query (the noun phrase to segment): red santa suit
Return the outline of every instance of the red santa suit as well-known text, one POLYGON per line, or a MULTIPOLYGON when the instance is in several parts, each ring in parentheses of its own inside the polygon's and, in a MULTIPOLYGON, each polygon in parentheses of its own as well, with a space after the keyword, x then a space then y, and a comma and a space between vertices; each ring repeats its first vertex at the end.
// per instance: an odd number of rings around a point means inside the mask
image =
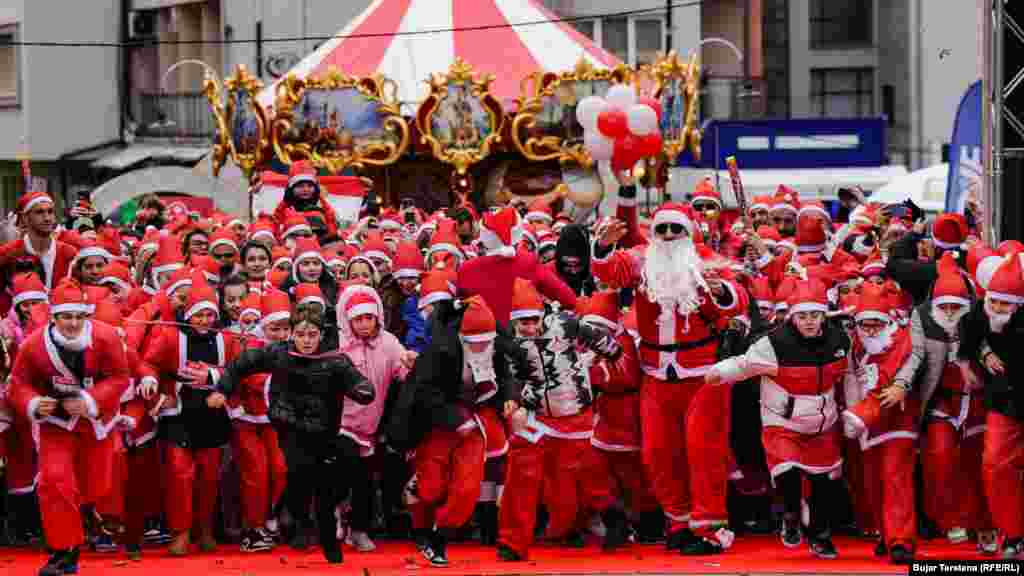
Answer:
MULTIPOLYGON (((60 280, 69 274, 78 249, 74 246, 58 239, 51 240, 47 249, 44 253, 37 253, 27 236, 0 245, 0 270, 11 270, 17 260, 28 258, 37 262, 41 265, 43 282, 47 290, 51 290, 60 280)), ((53 205, 53 200, 45 192, 32 192, 21 197, 18 201, 18 211, 19 215, 25 215, 35 207, 45 204, 53 205)), ((10 306, 9 301, 4 301, 0 307, 0 314, 6 314, 10 306)), ((12 276, 9 274, 1 274, 0 278, 12 276)))
MULTIPOLYGON (((728 451, 728 429, 721 424, 728 421, 729 388, 703 386, 703 377, 716 359, 718 343, 716 323, 724 317, 737 315, 739 298, 731 284, 723 282, 728 292, 720 299, 706 292, 699 293, 699 306, 692 311, 666 310, 649 296, 644 269, 645 256, 635 251, 618 251, 605 258, 595 258, 592 267, 595 276, 615 288, 638 288, 635 300, 641 340, 639 354, 644 377, 641 393, 643 457, 654 491, 670 523, 670 532, 683 537, 683 529, 690 529, 715 546, 724 547, 731 543, 731 534, 714 535, 726 522, 727 462, 720 456, 728 451)), ((663 224, 684 226, 689 237, 680 242, 691 242, 695 227, 688 208, 672 203, 662 206, 654 216, 653 229, 663 224)))
MULTIPOLYGON (((38 424, 38 438, 40 473, 38 491, 45 538, 49 547, 56 550, 67 550, 80 546, 85 541, 79 509, 83 503, 94 502, 109 489, 111 478, 111 444, 104 441, 115 424, 121 398, 129 387, 129 371, 122 343, 115 331, 107 325, 86 320, 80 337, 68 343, 52 324, 32 334, 23 345, 11 375, 10 401, 16 412, 38 424), (70 416, 59 404, 54 413, 44 418, 38 418, 37 409, 44 397, 59 399, 78 398, 86 403, 86 416, 70 416)), ((84 293, 74 281, 67 281, 54 289, 51 295, 51 313, 89 313, 84 293)))
POLYGON ((864 480, 862 502, 872 509, 883 542, 889 550, 899 546, 912 553, 915 548, 917 528, 914 483, 914 461, 920 405, 919 396, 912 391, 907 394, 904 405, 882 407, 879 393, 892 384, 896 374, 911 354, 912 344, 909 332, 900 326, 888 313, 891 308, 884 288, 874 285, 863 286, 855 318, 857 322, 874 320, 886 322, 886 326, 879 335, 869 336, 862 328, 857 328, 858 337, 854 344, 851 376, 847 382, 845 396, 848 407, 842 414, 846 436, 857 439, 863 452, 864 480))

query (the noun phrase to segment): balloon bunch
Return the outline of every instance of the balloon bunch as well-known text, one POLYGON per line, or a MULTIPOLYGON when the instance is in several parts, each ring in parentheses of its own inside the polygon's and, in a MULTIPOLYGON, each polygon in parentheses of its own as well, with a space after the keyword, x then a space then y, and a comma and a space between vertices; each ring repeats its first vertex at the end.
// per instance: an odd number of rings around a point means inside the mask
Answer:
POLYGON ((659 128, 662 111, 660 103, 654 98, 638 96, 632 87, 620 84, 611 87, 604 98, 597 96, 590 96, 581 100, 576 107, 577 119, 584 129, 584 146, 595 161, 611 161, 612 168, 618 171, 631 169, 639 160, 656 156, 661 152, 663 143, 659 128))

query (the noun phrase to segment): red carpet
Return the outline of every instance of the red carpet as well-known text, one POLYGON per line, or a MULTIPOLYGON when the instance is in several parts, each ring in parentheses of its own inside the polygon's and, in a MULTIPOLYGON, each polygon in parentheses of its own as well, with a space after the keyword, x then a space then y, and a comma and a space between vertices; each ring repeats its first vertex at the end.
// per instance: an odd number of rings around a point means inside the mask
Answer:
MULTIPOLYGON (((706 558, 692 558, 666 553, 661 545, 636 545, 612 554, 601 553, 595 540, 584 549, 569 549, 544 546, 537 547, 527 562, 509 563, 497 561, 494 549, 471 544, 452 544, 449 550, 450 567, 434 569, 425 562, 411 543, 380 543, 377 551, 363 555, 346 547, 344 565, 328 566, 317 548, 300 554, 284 546, 271 553, 241 554, 236 547, 222 547, 217 554, 198 554, 184 558, 170 558, 164 549, 145 549, 142 562, 128 562, 123 554, 85 554, 81 566, 80 575, 151 576, 197 576, 212 574, 244 576, 273 575, 357 574, 363 576, 425 574, 464 575, 548 574, 664 574, 668 573, 713 574, 907 574, 907 569, 873 557, 873 542, 840 537, 835 542, 841 557, 832 561, 816 560, 806 546, 796 550, 785 549, 776 537, 745 537, 725 554, 706 558)), ((34 576, 45 559, 44 554, 0 548, 0 575, 34 576)), ((922 559, 980 559, 972 543, 955 546, 937 540, 924 544, 917 555, 922 559)))

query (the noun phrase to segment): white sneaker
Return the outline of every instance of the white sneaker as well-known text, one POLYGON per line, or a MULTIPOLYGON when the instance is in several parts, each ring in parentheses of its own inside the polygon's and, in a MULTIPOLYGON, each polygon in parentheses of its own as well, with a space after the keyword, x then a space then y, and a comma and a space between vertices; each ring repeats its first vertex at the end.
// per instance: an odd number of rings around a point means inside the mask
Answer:
POLYGON ((948 541, 952 544, 960 544, 967 541, 969 537, 967 530, 961 527, 954 527, 948 531, 947 536, 948 541))
POLYGON ((596 514, 592 517, 589 530, 592 534, 598 537, 603 539, 607 533, 607 529, 600 515, 596 514))
POLYGON ((358 552, 372 552, 377 548, 366 532, 360 531, 352 530, 346 539, 346 544, 353 546, 358 552))
POLYGON ((999 551, 998 540, 998 534, 996 530, 991 530, 987 531, 978 531, 978 542, 977 547, 978 551, 985 555, 994 555, 999 551))

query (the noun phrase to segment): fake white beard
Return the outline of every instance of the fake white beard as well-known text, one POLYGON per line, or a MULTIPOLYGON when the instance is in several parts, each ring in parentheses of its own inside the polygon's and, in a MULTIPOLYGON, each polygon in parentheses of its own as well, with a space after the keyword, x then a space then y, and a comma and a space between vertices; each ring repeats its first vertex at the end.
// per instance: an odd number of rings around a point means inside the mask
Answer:
POLYGON ((865 332, 858 327, 857 330, 858 337, 864 346, 866 352, 870 355, 880 354, 886 351, 893 343, 893 336, 899 326, 896 322, 891 322, 890 325, 875 336, 871 337, 867 336, 865 332))
POLYGON ((494 346, 492 341, 484 351, 477 353, 473 353, 465 345, 463 348, 465 362, 471 370, 473 377, 475 383, 490 382, 496 382, 497 378, 495 373, 493 364, 494 346))
POLYGON ((92 340, 91 336, 92 328, 91 322, 86 321, 81 332, 76 338, 70 339, 66 338, 55 326, 51 333, 54 341, 60 346, 71 351, 80 352, 91 346, 92 340))
POLYGON ((651 300, 661 306, 661 320, 667 320, 677 311, 684 316, 696 311, 700 304, 700 288, 709 289, 702 276, 703 264, 690 237, 684 237, 667 242, 654 238, 646 250, 643 272, 646 293, 651 300))
POLYGON ((958 312, 951 317, 949 316, 936 305, 933 304, 931 311, 932 317, 937 324, 945 330, 948 335, 952 336, 956 336, 958 331, 959 322, 970 309, 963 305, 958 312))
POLYGON ((989 320, 990 330, 994 333, 1001 333, 1010 320, 1013 315, 1016 311, 1016 306, 1014 306, 1014 310, 1009 313, 1003 314, 996 314, 991 308, 990 301, 987 297, 984 304, 984 309, 989 320))

